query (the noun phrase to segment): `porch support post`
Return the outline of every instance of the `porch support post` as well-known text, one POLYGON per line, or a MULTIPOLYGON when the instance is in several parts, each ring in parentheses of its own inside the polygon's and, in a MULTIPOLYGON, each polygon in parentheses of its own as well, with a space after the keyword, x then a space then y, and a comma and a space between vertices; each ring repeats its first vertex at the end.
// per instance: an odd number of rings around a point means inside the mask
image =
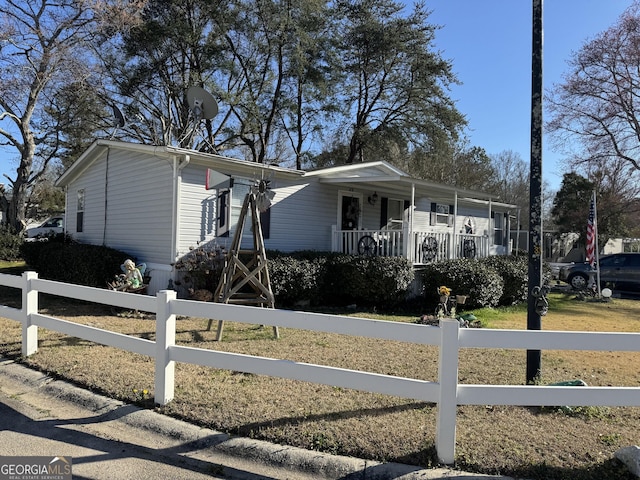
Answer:
POLYGON ((339 244, 337 226, 332 224, 331 229, 331 251, 334 252, 338 252, 338 246, 339 244))
POLYGON ((488 240, 486 244, 487 251, 483 253, 485 257, 489 256, 491 248, 493 245, 493 231, 495 227, 495 217, 493 221, 493 227, 492 224, 492 216, 491 218, 492 210, 492 201, 490 198, 488 202, 489 212, 489 221, 488 240))
POLYGON ((414 233, 414 223, 415 201, 415 185, 413 182, 411 185, 411 195, 410 202, 409 221, 408 232, 404 241, 404 245, 405 257, 413 263, 415 263, 416 259, 416 253, 413 247, 414 243, 413 239, 414 233))
POLYGON ((458 194, 456 189, 454 192, 454 212, 453 233, 452 242, 448 242, 450 251, 447 256, 451 259, 457 258, 457 252, 459 251, 458 246, 458 236, 456 224, 457 219, 458 215, 458 194))

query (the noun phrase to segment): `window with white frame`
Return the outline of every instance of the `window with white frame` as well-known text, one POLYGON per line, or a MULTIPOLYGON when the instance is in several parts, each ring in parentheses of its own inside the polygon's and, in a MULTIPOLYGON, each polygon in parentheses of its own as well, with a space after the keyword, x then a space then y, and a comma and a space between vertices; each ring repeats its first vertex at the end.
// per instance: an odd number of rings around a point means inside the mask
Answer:
POLYGON ((493 216, 494 230, 494 245, 503 245, 504 231, 504 215, 496 212, 493 216))
POLYGON ((445 225, 449 226, 453 224, 453 217, 454 209, 452 205, 445 204, 439 203, 431 203, 431 214, 430 225, 445 225))
MULTIPOLYGON (((223 236, 234 235, 246 196, 249 192, 251 185, 248 180, 245 181, 236 179, 230 189, 226 189, 218 191, 217 204, 217 236, 223 236)), ((260 212, 260 217, 262 233, 264 239, 268 239, 270 235, 270 218, 271 208, 264 212, 260 212)), ((249 212, 245 218, 245 225, 243 231, 243 237, 249 237, 253 235, 251 228, 251 213, 249 212)))
POLYGON ((81 189, 77 191, 76 227, 76 232, 80 233, 83 232, 83 224, 85 205, 85 190, 81 189))
MULTIPOLYGON (((239 219, 241 210, 246 196, 251 186, 236 180, 231 190, 230 217, 230 225, 232 229, 236 226, 239 219)), ((250 220, 249 214, 245 219, 245 221, 250 220)), ((248 230, 245 223, 245 235, 248 230)))

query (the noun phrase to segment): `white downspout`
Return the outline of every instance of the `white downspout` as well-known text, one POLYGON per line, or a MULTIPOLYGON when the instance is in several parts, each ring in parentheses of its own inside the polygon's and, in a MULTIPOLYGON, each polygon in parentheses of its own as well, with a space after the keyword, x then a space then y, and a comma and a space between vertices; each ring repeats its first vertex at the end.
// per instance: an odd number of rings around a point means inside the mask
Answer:
POLYGON ((181 162, 177 156, 173 157, 172 208, 172 212, 171 257, 175 263, 177 259, 178 251, 178 233, 180 228, 179 207, 181 200, 181 172, 190 163, 190 156, 185 154, 181 162))

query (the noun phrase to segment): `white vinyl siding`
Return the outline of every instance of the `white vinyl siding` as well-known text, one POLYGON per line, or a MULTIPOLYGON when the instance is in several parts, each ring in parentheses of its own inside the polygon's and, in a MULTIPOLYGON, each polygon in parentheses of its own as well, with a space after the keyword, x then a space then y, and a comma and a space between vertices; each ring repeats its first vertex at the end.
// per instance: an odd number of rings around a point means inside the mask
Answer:
MULTIPOLYGON (((299 185, 285 179, 273 178, 272 183, 275 194, 270 211, 269 238, 264 239, 266 248, 280 251, 309 250, 328 251, 331 247, 331 226, 336 223, 337 195, 337 188, 319 184, 313 179, 310 184, 299 185)), ((245 173, 220 172, 233 176, 235 183, 233 190, 231 230, 228 237, 216 238, 215 221, 217 217, 216 206, 217 190, 205 190, 206 168, 202 166, 190 165, 183 170, 180 197, 178 256, 184 255, 190 248, 209 243, 227 247, 231 244, 242 204, 252 179, 245 173)), ((249 223, 245 228, 242 245, 244 249, 249 247, 253 239, 249 223)))
POLYGON ((216 232, 216 202, 217 190, 206 190, 206 168, 189 165, 181 173, 180 195, 178 215, 178 239, 177 252, 178 256, 184 255, 191 249, 214 239, 216 232))
POLYGON ((100 153, 99 160, 90 165, 79 178, 68 186, 66 202, 66 213, 67 231, 79 242, 99 245, 103 244, 104 224, 105 163, 106 151, 100 153), (77 218, 78 210, 77 194, 78 190, 84 190, 85 195, 82 231, 78 232, 77 218))
POLYGON ((473 206, 473 207, 466 205, 458 205, 458 215, 456 219, 456 226, 455 231, 458 233, 465 233, 464 220, 470 216, 475 224, 475 229, 473 233, 477 235, 488 235, 489 224, 489 220, 487 217, 488 212, 487 208, 480 208, 473 206))
POLYGON ((305 250, 327 251, 331 250, 331 226, 336 224, 338 188, 318 184, 313 180, 307 185, 286 185, 280 181, 276 181, 275 195, 271 209, 270 230, 270 238, 265 240, 265 245, 267 249, 286 251, 305 250))
POLYGON ((107 226, 106 243, 117 248, 129 248, 148 261, 160 263, 167 260, 171 254, 172 198, 172 167, 167 163, 138 154, 128 155, 112 155, 114 159, 109 168, 109 193, 107 201, 107 226))
POLYGON ((75 232, 77 211, 76 190, 85 189, 85 201, 83 231, 72 235, 82 242, 108 246, 128 253, 141 261, 167 264, 171 262, 171 189, 172 169, 169 163, 143 154, 121 150, 112 150, 107 154, 106 149, 101 155, 101 161, 92 163, 77 180, 70 183, 68 191, 73 193, 73 198, 67 198, 68 218, 74 224, 68 226, 68 231, 75 232))

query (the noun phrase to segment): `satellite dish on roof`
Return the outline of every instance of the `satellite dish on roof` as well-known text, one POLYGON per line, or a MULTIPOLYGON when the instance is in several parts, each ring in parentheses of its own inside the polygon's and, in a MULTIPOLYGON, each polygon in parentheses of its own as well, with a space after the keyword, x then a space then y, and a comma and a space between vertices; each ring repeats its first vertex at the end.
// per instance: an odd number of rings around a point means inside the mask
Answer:
POLYGON ((113 138, 117 130, 124 127, 126 125, 126 121, 124 116, 121 110, 114 104, 112 104, 113 115, 114 119, 114 128, 111 135, 110 139, 114 139, 113 138))
POLYGON ((217 103, 211 94, 202 88, 197 86, 191 86, 187 92, 187 101, 197 120, 203 119, 210 119, 217 115, 218 111, 218 107, 217 103))
POLYGON ((125 126, 126 125, 126 121, 124 116, 121 110, 114 104, 112 106, 114 118, 115 118, 115 125, 117 128, 121 128, 125 126))

